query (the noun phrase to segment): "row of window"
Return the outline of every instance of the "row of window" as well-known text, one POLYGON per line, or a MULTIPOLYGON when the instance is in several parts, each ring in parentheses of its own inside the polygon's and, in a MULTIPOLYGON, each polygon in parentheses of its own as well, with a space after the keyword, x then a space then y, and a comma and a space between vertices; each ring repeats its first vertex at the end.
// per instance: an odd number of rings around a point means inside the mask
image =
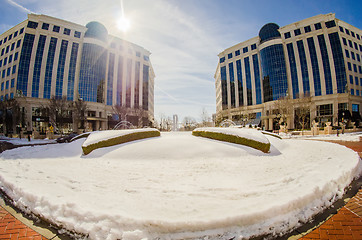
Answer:
MULTIPOLYGON (((111 48, 115 49, 117 48, 116 43, 112 42, 110 46, 111 46, 111 48)), ((141 52, 137 51, 135 52, 137 53, 135 53, 137 57, 141 57, 141 52)), ((149 57, 144 55, 143 57, 145 61, 149 61, 149 57)), ((120 51, 123 51, 124 49, 123 45, 120 45, 119 48, 120 51)), ((128 48, 128 53, 131 54, 133 53, 132 49, 128 48)))
POLYGON ((362 45, 360 44, 358 45, 356 42, 352 42, 351 40, 348 40, 348 45, 347 44, 347 39, 343 37, 342 38, 343 43, 346 47, 347 46, 349 45, 350 48, 354 48, 353 47, 357 50, 361 51, 362 53, 362 45), (358 47, 359 45, 359 48, 358 47))
MULTIPOLYGON (((15 48, 15 42, 11 43, 13 44, 7 46, 3 48, 2 48, 1 52, 1 56, 3 56, 3 55, 8 53, 14 50, 15 48)), ((16 43, 16 48, 19 48, 21 44, 21 40, 18 40, 16 43)))
POLYGON ((4 59, 0 59, 0 69, 3 66, 7 66, 5 65, 9 64, 13 61, 19 60, 18 59, 18 53, 20 52, 17 52, 13 55, 8 56, 10 57, 5 57, 4 59))
POLYGON ((350 76, 349 74, 350 84, 355 84, 357 86, 360 84, 362 87, 362 79, 361 77, 359 82, 358 79, 359 79, 356 75, 354 78, 351 74, 350 76))
MULTIPOLYGON (((4 98, 3 94, 0 98, 1 101, 4 101, 4 99, 7 100, 9 99, 9 95, 7 93, 4 98)), ((14 97, 14 93, 10 93, 10 99, 13 99, 14 97)))
MULTIPOLYGON (((243 53, 245 53, 249 52, 249 47, 247 46, 242 49, 243 53)), ((252 44, 250 47, 251 51, 256 49, 257 48, 256 44, 252 44)), ((235 56, 239 56, 241 52, 239 51, 241 50, 236 50, 235 52, 235 56)), ((228 56, 228 60, 229 59, 233 58, 233 53, 230 53, 226 56, 228 56)), ((221 57, 223 58, 220 58, 220 63, 226 62, 225 61, 225 57, 221 57)))
POLYGON ((3 69, 1 76, 3 78, 4 78, 11 75, 11 74, 15 74, 16 72, 17 66, 15 65, 6 69, 3 69), (11 70, 12 68, 12 72, 11 70))
MULTIPOLYGON (((29 21, 27 27, 29 28, 36 29, 38 28, 38 24, 37 22, 29 21)), ((42 25, 41 29, 45 30, 49 30, 50 24, 46 23, 42 23, 42 25)), ((63 34, 66 35, 70 36, 71 32, 71 29, 65 28, 63 30, 63 34)), ((59 33, 60 31, 60 26, 54 25, 52 29, 53 32, 55 32, 59 33)), ((77 31, 74 31, 74 37, 79 38, 81 37, 81 32, 77 31)))
POLYGON ((358 53, 354 53, 353 51, 349 52, 346 48, 345 51, 345 53, 347 58, 350 58, 350 55, 353 60, 357 60, 359 62, 361 61, 360 56, 358 53))
POLYGON ((10 82, 9 80, 5 82, 2 82, 1 85, 1 90, 2 92, 5 88, 7 91, 7 88, 8 90, 10 85, 10 88, 14 88, 15 84, 15 78, 13 78, 13 80, 12 78, 10 82))
POLYGON ((359 71, 357 71, 357 65, 355 64, 352 65, 350 62, 347 62, 348 70, 351 71, 352 71, 352 67, 353 65, 353 70, 355 73, 360 72, 358 73, 362 74, 362 67, 360 66, 358 66, 358 69, 359 71))
POLYGON ((20 30, 13 33, 1 40, 0 41, 0 47, 3 43, 4 44, 8 41, 9 41, 13 38, 17 37, 19 32, 19 36, 20 35, 24 32, 24 28, 23 28, 21 29, 20 30))
MULTIPOLYGON (((358 90, 356 90, 356 95, 354 90, 352 87, 351 91, 351 95, 361 96, 360 95, 360 91, 358 90)), ((362 95, 362 90, 361 93, 362 95)))
POLYGON ((339 26, 340 31, 347 34, 347 35, 351 35, 353 37, 357 38, 358 40, 362 40, 361 39, 360 35, 356 33, 356 34, 352 31, 351 31, 346 28, 344 29, 343 27, 339 26))
MULTIPOLYGON (((335 27, 336 25, 334 20, 326 22, 325 23, 326 27, 328 28, 335 27)), ((308 33, 312 31, 311 26, 309 25, 304 27, 304 33, 308 33)), ((302 34, 301 29, 299 28, 294 30, 294 36, 297 36, 302 34)), ((322 29, 322 27, 321 23, 317 23, 315 24, 314 25, 314 29, 317 30, 322 29)), ((288 32, 284 33, 284 38, 286 39, 291 38, 291 32, 288 32)))

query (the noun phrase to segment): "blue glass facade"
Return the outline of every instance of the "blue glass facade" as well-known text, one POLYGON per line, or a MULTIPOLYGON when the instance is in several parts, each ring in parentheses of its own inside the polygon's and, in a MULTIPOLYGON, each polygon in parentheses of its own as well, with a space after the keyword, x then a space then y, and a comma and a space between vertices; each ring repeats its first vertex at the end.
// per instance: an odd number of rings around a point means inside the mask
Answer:
POLYGON ((39 38, 36 55, 34 66, 33 78, 32 85, 32 97, 39 97, 39 87, 41 68, 42 62, 44 49, 46 38, 46 36, 42 35, 40 35, 39 38))
POLYGON ((126 107, 131 107, 131 82, 132 66, 132 61, 131 59, 127 59, 127 65, 126 86, 126 107))
POLYGON ((332 51, 335 69, 337 88, 337 93, 344 93, 345 91, 345 87, 347 82, 346 75, 346 71, 344 61, 343 53, 341 44, 338 32, 336 32, 328 35, 332 51))
POLYGON ((297 43, 298 50, 300 61, 302 77, 303 87, 303 91, 305 95, 309 95, 310 91, 309 73, 308 72, 307 60, 305 52, 304 45, 302 40, 298 40, 297 43))
POLYGON ((147 65, 143 65, 143 99, 143 104, 142 102, 143 108, 144 110, 148 110, 149 88, 149 66, 147 65))
POLYGON ((229 78, 230 86, 231 102, 231 107, 234 108, 235 108, 235 87, 234 70, 233 63, 229 63, 229 78))
POLYGON ((261 104, 262 102, 261 86, 260 77, 259 63, 258 56, 259 55, 255 54, 251 57, 253 57, 253 62, 254 74, 255 82, 256 100, 256 104, 261 104))
POLYGON ((28 34, 26 33, 24 37, 23 47, 22 47, 18 73, 17 84, 17 90, 22 94, 27 97, 27 92, 28 78, 30 62, 33 45, 35 36, 32 34, 28 34))
POLYGON ((135 90, 134 95, 134 106, 137 107, 139 106, 139 87, 140 83, 139 85, 140 77, 140 62, 136 62, 135 65, 135 87, 134 92, 135 90))
POLYGON ((236 63, 237 74, 238 86, 238 92, 239 106, 243 106, 244 105, 243 92, 243 86, 242 75, 242 71, 241 60, 237 60, 236 63))
POLYGON ((75 76, 77 61, 78 51, 79 47, 79 43, 77 43, 73 42, 72 47, 70 60, 69 67, 68 79, 67 96, 67 100, 74 100, 74 88, 75 76))
POLYGON ((93 44, 88 43, 84 43, 83 47, 79 80, 79 95, 84 101, 97 102, 104 103, 104 89, 106 68, 107 56, 107 50, 100 46, 93 44))
POLYGON ((222 108, 225 109, 227 108, 228 104, 228 100, 227 83, 226 66, 222 66, 220 70, 221 78, 221 84, 222 102, 222 108))
POLYGON ((48 54, 45 72, 44 85, 44 91, 43 98, 45 98, 50 99, 51 91, 51 83, 53 70, 53 66, 56 48, 57 42, 57 38, 53 38, 53 36, 50 41, 49 49, 48 50, 48 54))
POLYGON ((326 43, 325 40, 324 35, 318 35, 318 39, 321 52, 323 65, 325 80, 326 94, 333 94, 332 80, 331 73, 330 65, 329 60, 326 43))
POLYGON ((117 105, 122 105, 122 91, 123 73, 123 57, 121 56, 119 56, 118 66, 117 83, 117 95, 116 97, 117 105))
POLYGON ((64 72, 65 64, 67 49, 68 45, 68 41, 66 40, 62 40, 61 45, 59 57, 57 72, 56 82, 56 86, 55 97, 57 98, 61 98, 63 94, 63 90, 64 72))
POLYGON ((247 99, 247 105, 252 105, 252 86, 251 79, 250 64, 249 57, 246 57, 245 59, 244 57, 245 74, 246 81, 247 99))
POLYGON ((289 63, 291 74, 292 87, 293 99, 299 98, 299 90, 298 81, 297 68, 296 64, 294 51, 292 42, 291 44, 290 42, 288 45, 287 43, 287 49, 288 53, 289 63))
POLYGON ((108 105, 112 105, 113 93, 113 87, 114 71, 115 59, 115 55, 112 53, 109 54, 108 70, 107 87, 107 99, 106 104, 108 105))
POLYGON ((320 96, 321 94, 321 88, 320 77, 318 61, 315 45, 313 37, 311 37, 307 39, 310 55, 312 67, 313 76, 314 84, 315 96, 320 96))
POLYGON ((285 57, 282 44, 274 44, 276 45, 269 46, 265 48, 260 51, 262 71, 263 86, 264 98, 264 102, 270 101, 277 100, 281 97, 287 96, 286 95, 288 88, 285 57))

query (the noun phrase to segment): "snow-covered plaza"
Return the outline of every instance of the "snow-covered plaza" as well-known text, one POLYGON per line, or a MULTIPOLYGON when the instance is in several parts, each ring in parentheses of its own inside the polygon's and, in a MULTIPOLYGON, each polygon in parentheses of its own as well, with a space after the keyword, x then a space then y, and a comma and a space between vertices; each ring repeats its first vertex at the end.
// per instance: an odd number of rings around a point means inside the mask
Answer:
POLYGON ((258 150, 245 146, 192 136, 190 132, 161 133, 161 136, 95 150, 84 157, 81 146, 86 139, 82 139, 69 143, 19 148, 3 152, 0 156, 0 187, 13 201, 16 206, 43 218, 52 223, 69 231, 83 234, 91 239, 201 239, 238 239, 267 234, 283 234, 309 221, 313 216, 331 205, 342 196, 346 187, 361 174, 362 164, 357 153, 345 147, 336 144, 310 140, 282 139, 265 135, 271 144, 270 153, 264 153, 258 150))

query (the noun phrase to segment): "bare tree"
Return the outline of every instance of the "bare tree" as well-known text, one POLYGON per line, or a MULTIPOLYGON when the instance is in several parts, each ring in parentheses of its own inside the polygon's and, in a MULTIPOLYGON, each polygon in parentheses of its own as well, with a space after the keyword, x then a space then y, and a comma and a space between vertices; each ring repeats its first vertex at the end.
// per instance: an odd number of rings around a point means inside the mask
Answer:
POLYGON ((23 117, 20 108, 18 101, 15 99, 9 99, 4 101, 0 101, 0 114, 1 118, 0 120, 3 124, 3 132, 6 133, 15 133, 17 124, 18 124, 23 121, 22 120, 21 118, 23 117))
POLYGON ((128 108, 125 106, 120 105, 116 105, 112 107, 115 114, 118 115, 119 121, 127 121, 127 117, 129 114, 129 108, 128 108))
POLYGON ((201 114, 201 124, 199 124, 203 127, 209 126, 208 125, 208 124, 211 120, 211 119, 206 109, 207 108, 203 108, 201 114))
POLYGON ((84 124, 86 117, 85 115, 87 110, 87 106, 86 102, 81 99, 77 99, 76 101, 73 101, 72 106, 73 120, 75 125, 77 129, 75 130, 78 130, 78 128, 83 129, 85 128, 84 124))
POLYGON ((143 121, 144 117, 147 112, 147 111, 144 110, 142 106, 138 106, 140 107, 135 107, 133 111, 134 111, 135 115, 136 116, 138 120, 137 121, 138 127, 140 128, 144 127, 144 123, 143 121))
POLYGON ((65 117, 66 118, 70 118, 71 116, 72 103, 69 101, 67 101, 66 95, 61 98, 60 98, 53 96, 49 101, 48 107, 49 111, 49 119, 52 125, 60 130, 61 134, 63 134, 65 117))
POLYGON ((196 120, 194 118, 187 116, 186 116, 183 121, 184 129, 187 131, 191 131, 196 128, 197 124, 196 120))
POLYGON ((294 118, 296 123, 300 125, 302 129, 302 136, 304 130, 308 124, 310 120, 310 112, 311 102, 311 98, 310 96, 306 94, 307 95, 302 96, 299 98, 294 100, 295 106, 296 106, 295 111, 295 116, 294 118))
POLYGON ((284 124, 287 128, 287 120, 290 116, 293 110, 293 103, 292 99, 288 96, 284 97, 282 97, 275 101, 274 104, 273 108, 274 108, 278 118, 279 118, 279 122, 282 126, 284 124))

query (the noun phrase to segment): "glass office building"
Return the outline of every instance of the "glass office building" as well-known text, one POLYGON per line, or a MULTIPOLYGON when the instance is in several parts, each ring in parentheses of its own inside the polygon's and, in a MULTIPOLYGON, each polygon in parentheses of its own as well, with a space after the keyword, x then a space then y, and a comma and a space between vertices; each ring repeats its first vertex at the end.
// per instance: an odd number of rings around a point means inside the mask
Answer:
POLYGON ((28 19, 0 35, 0 74, 1 90, 0 95, 1 101, 16 97, 23 108, 26 115, 26 121, 34 129, 48 126, 49 121, 47 117, 37 115, 38 109, 47 104, 49 99, 66 97, 69 102, 79 100, 87 102, 87 130, 108 129, 119 120, 114 115, 114 106, 119 105, 129 108, 128 120, 137 124, 133 109, 143 109, 144 118, 152 121, 154 113, 154 74, 150 58, 150 52, 138 45, 108 34, 107 30, 101 23, 91 22, 84 26, 45 15, 29 14, 28 19))
POLYGON ((296 103, 288 117, 288 128, 294 129, 299 127, 295 119, 299 101, 308 96, 311 100, 308 126, 314 120, 319 123, 330 122, 336 126, 340 120, 341 112, 349 111, 352 121, 360 120, 362 97, 362 31, 354 26, 335 18, 335 14, 322 14, 282 27, 274 23, 268 23, 261 28, 258 36, 230 47, 219 54, 219 61, 215 75, 217 110, 216 117, 220 120, 228 119, 239 122, 245 117, 249 122, 258 123, 267 130, 275 129, 278 112, 276 101, 285 98, 291 99, 290 103, 296 103))

